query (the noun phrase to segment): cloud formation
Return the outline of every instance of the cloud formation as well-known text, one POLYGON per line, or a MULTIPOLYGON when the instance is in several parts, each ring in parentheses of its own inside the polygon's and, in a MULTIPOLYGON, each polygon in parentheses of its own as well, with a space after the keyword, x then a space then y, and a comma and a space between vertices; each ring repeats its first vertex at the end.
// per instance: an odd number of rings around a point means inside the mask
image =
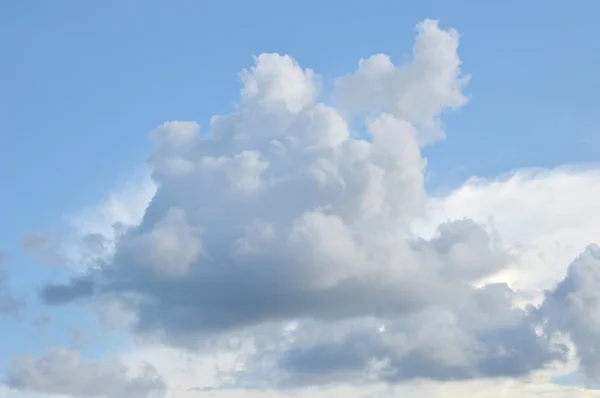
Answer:
POLYGON ((575 275, 580 267, 575 261, 567 278, 557 289, 548 292, 541 306, 517 307, 518 288, 508 283, 483 283, 511 270, 517 257, 482 221, 460 217, 433 225, 428 234, 414 232, 417 219, 434 219, 423 185, 426 162, 420 148, 444 137, 440 115, 468 102, 462 91, 469 79, 460 70, 457 32, 440 29, 436 21, 427 20, 420 24, 411 62, 395 67, 384 54, 361 61, 357 73, 338 79, 334 94, 339 108, 319 102, 319 82, 314 71, 302 68, 288 55, 261 54, 254 67, 241 73, 242 87, 239 105, 231 114, 212 117, 209 138, 201 140, 196 122, 167 122, 150 133, 157 146, 149 161, 156 190, 138 225, 111 235, 108 255, 95 257, 96 264, 83 275, 66 283, 46 286, 41 297, 50 305, 85 297, 117 301, 135 317, 134 329, 138 334, 156 336, 169 345, 188 348, 206 348, 206 344, 221 344, 233 336, 252 340, 253 352, 247 355, 243 369, 234 372, 232 386, 286 387, 375 382, 398 383, 421 379, 445 381, 525 376, 568 358, 568 345, 562 334, 571 335, 587 376, 597 378, 598 357, 580 353, 596 334, 588 314, 577 320, 567 316, 576 305, 562 296, 580 297, 581 314, 594 309, 595 298, 575 275), (360 131, 351 131, 347 117, 363 117, 360 131))
POLYGON ((539 310, 540 314, 548 324, 550 329, 568 333, 571 337, 579 355, 581 370, 590 383, 597 383, 600 379, 600 292, 598 288, 600 281, 600 247, 596 245, 590 245, 571 265, 564 280, 560 282, 554 290, 547 292, 547 297, 539 310))
POLYGON ((160 398, 165 396, 166 386, 164 381, 160 378, 152 367, 147 366, 143 368, 141 374, 133 377, 128 376, 129 370, 117 360, 109 361, 90 361, 82 359, 79 354, 65 348, 57 348, 49 351, 44 355, 38 358, 27 355, 22 355, 15 358, 9 366, 4 379, 7 386, 14 389, 41 393, 66 395, 75 397, 104 398, 160 398))
POLYGON ((439 30, 437 22, 430 20, 426 20, 417 25, 419 33, 413 48, 413 57, 411 61, 398 67, 391 62, 390 57, 384 54, 378 54, 360 61, 358 71, 353 75, 337 79, 335 96, 342 106, 350 111, 387 112, 416 126, 420 130, 419 139, 422 144, 431 143, 446 138, 438 116, 446 109, 455 110, 469 101, 462 91, 470 79, 468 75, 461 75, 460 70, 461 61, 458 55, 459 33, 453 29, 439 30))
POLYGON ((535 295, 541 300, 544 290, 550 289, 564 278, 568 266, 589 243, 600 242, 600 230, 596 227, 600 220, 600 205, 594 198, 600 194, 600 169, 596 167, 563 166, 552 169, 523 169, 490 179, 473 177, 448 194, 428 198, 425 216, 413 224, 413 231, 424 238, 433 236, 439 223, 451 219, 469 218, 485 226, 487 231, 499 231, 502 247, 512 255, 510 267, 501 272, 501 280, 508 282, 513 289, 535 295))

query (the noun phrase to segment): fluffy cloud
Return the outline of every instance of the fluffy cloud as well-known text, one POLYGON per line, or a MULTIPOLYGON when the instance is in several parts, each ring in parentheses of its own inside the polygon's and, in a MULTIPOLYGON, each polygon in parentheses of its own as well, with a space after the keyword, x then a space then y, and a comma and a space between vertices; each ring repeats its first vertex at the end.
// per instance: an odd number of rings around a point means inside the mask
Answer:
POLYGON ((571 261, 590 243, 600 242, 600 230, 596 227, 600 221, 600 205, 595 197, 600 194, 600 172, 599 168, 560 167, 552 170, 534 169, 519 170, 493 179, 472 178, 447 195, 429 198, 425 217, 413 223, 413 231, 423 237, 433 236, 439 223, 451 219, 469 218, 485 226, 486 230, 499 232, 503 249, 511 253, 510 265, 497 277, 521 293, 523 299, 536 300, 543 298, 543 292, 562 280, 571 261))
POLYGON ((459 34, 454 30, 440 30, 436 21, 426 20, 416 26, 419 32, 413 50, 413 61, 396 68, 386 54, 378 54, 360 61, 357 74, 340 78, 336 83, 336 99, 347 109, 354 111, 379 112, 383 110, 389 112, 399 119, 405 120, 419 127, 420 131, 419 139, 424 145, 444 138, 445 134, 441 127, 439 114, 446 109, 455 109, 463 105, 468 101, 461 89, 469 82, 469 76, 461 76, 459 67, 461 62, 457 53, 459 34))
POLYGON ((38 263, 66 267, 80 271, 96 266, 98 262, 109 258, 113 251, 115 243, 128 228, 138 225, 147 207, 157 188, 151 178, 144 173, 139 173, 127 183, 120 186, 112 192, 100 203, 86 208, 67 217, 74 232, 72 236, 63 236, 57 233, 41 232, 29 234, 21 241, 21 247, 27 252, 31 254, 38 263))
MULTIPOLYGON (((133 217, 128 230, 100 232, 110 243, 104 255, 97 255, 85 274, 67 283, 47 286, 41 293, 47 303, 56 304, 87 296, 116 302, 134 317, 134 330, 142 336, 152 335, 175 347, 221 349, 235 339, 251 344, 241 367, 232 370, 223 386, 268 388, 363 383, 406 383, 417 379, 470 380, 526 376, 569 358, 570 337, 579 354, 585 374, 594 379, 599 358, 581 353, 595 335, 594 323, 587 315, 573 320, 567 316, 578 304, 582 315, 594 310, 595 301, 584 283, 564 281, 567 287, 549 291, 541 305, 530 307, 517 306, 523 288, 513 276, 530 252, 518 246, 522 236, 513 232, 511 243, 496 235, 495 223, 489 224, 486 212, 504 214, 494 184, 471 182, 447 197, 428 200, 423 185, 426 162, 420 148, 443 137, 440 113, 467 103, 462 89, 469 80, 461 74, 457 32, 440 29, 434 20, 419 24, 412 62, 396 67, 382 54, 361 62, 356 73, 337 80, 335 93, 340 109, 318 102, 319 80, 313 71, 301 68, 291 57, 272 54, 258 55, 255 67, 241 74, 243 85, 239 104, 232 114, 212 118, 209 139, 201 139, 196 122, 167 122, 151 133, 157 147, 150 161, 156 192, 139 217, 133 217), (476 216, 456 214, 452 207, 471 201, 475 191, 495 198, 489 204, 469 207, 482 212, 476 216), (364 118, 364 133, 350 130, 346 115, 364 118), (584 297, 577 303, 564 299, 560 289, 569 290, 569 297, 584 297)), ((506 194, 515 177, 496 186, 506 194)))
POLYGON ((166 387, 164 382, 150 366, 143 367, 141 374, 136 376, 128 376, 128 369, 117 360, 103 362, 99 361, 88 361, 81 358, 77 353, 64 348, 58 348, 49 351, 43 356, 38 358, 24 355, 15 358, 8 368, 5 378, 5 384, 10 388, 41 393, 56 394, 77 397, 123 398, 127 397, 140 398, 159 398, 165 396, 166 387))
POLYGON ((581 368, 588 381, 594 383, 600 380, 600 293, 598 289, 600 282, 600 247, 596 245, 590 245, 573 263, 569 268, 567 276, 554 290, 547 292, 547 297, 539 311, 544 320, 549 324, 549 328, 569 333, 578 352, 581 362, 581 368))

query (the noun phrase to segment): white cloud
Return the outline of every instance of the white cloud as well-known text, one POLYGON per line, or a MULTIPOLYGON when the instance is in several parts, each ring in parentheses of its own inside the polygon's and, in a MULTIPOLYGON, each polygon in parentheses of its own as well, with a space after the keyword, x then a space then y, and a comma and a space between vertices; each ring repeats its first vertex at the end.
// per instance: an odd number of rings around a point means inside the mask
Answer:
POLYGON ((443 139, 445 135, 439 120, 440 113, 447 109, 455 109, 463 105, 468 101, 462 90, 469 80, 469 76, 460 76, 460 62, 457 52, 459 37, 458 33, 452 29, 445 31, 439 29, 437 20, 426 20, 417 25, 419 34, 413 48, 413 59, 408 63, 395 67, 387 55, 380 54, 361 60, 356 74, 340 78, 336 83, 336 97, 343 106, 354 111, 359 110, 378 113, 383 110, 391 113, 396 117, 414 124, 420 128, 419 140, 424 144, 443 139))
POLYGON ((75 213, 69 217, 70 221, 78 235, 83 236, 91 234, 100 234, 111 240, 115 237, 115 228, 124 227, 135 226, 141 221, 147 206, 154 195, 156 190, 155 184, 146 173, 141 173, 139 177, 132 178, 110 193, 107 198, 97 204, 93 205, 75 213))
POLYGON ((96 265, 97 261, 108 260, 113 252, 115 243, 126 230, 139 224, 149 203, 156 191, 156 186, 147 171, 135 173, 135 176, 109 193, 103 201, 75 212, 67 217, 68 224, 72 229, 72 234, 66 236, 56 233, 47 232, 43 233, 33 233, 25 236, 21 243, 22 248, 31 253, 38 263, 64 267, 81 272, 96 265))
MULTIPOLYGON (((382 54, 361 62, 358 73, 338 79, 335 95, 345 111, 356 112, 350 117, 363 117, 369 139, 355 138, 340 109, 318 102, 319 81, 313 70, 301 68, 291 57, 274 54, 258 55, 255 67, 242 73, 241 101, 231 114, 212 118, 209 139, 199 139, 199 127, 193 122, 167 122, 152 133, 158 145, 150 160, 153 182, 145 182, 131 195, 118 196, 75 220, 82 235, 105 237, 104 254, 91 257, 99 266, 65 284, 46 286, 41 295, 50 305, 90 296, 128 312, 136 335, 156 337, 167 346, 146 353, 169 378, 173 396, 251 396, 300 387, 298 395, 317 396, 317 386, 328 386, 326 396, 391 396, 405 392, 429 396, 485 395, 502 390, 507 394, 579 394, 575 388, 550 385, 546 369, 575 361, 573 342, 587 376, 595 378, 598 358, 580 354, 597 334, 590 311, 597 307, 596 297, 578 283, 569 290, 571 297, 584 296, 577 322, 560 322, 572 303, 559 299, 553 307, 549 301, 561 292, 550 291, 541 307, 525 308, 514 306, 526 295, 534 295, 560 281, 573 257, 584 249, 583 240, 599 238, 588 218, 574 214, 582 209, 599 214, 591 199, 586 182, 595 182, 599 173, 554 171, 536 175, 523 173, 498 181, 470 181, 447 197, 427 199, 423 182, 426 163, 419 148, 443 137, 440 114, 468 102, 462 91, 468 79, 461 75, 457 33, 428 20, 420 24, 412 61, 396 67, 382 54), (216 389, 194 392, 193 371, 173 368, 187 362, 192 369, 207 368, 205 382, 216 389), (532 268, 529 261, 542 250, 558 262, 540 257, 532 268), (207 370, 217 362, 228 362, 221 373, 207 370), (229 347, 235 339, 246 344, 241 351, 229 347), (130 228, 122 232, 113 226, 121 219, 130 228), (525 378, 542 373, 547 376, 528 383, 525 378), (190 354, 198 350, 210 360, 190 354), (549 263, 553 272, 543 270, 549 263)), ((127 354, 132 362, 140 352, 127 354)))
MULTIPOLYGON (((594 168, 571 168, 549 170, 520 170, 508 175, 489 180, 478 178, 472 179, 445 196, 430 198, 427 203, 427 216, 413 228, 425 237, 433 238, 435 226, 449 219, 470 218, 494 228, 502 243, 511 247, 520 247, 523 253, 515 259, 513 266, 501 276, 522 292, 533 295, 544 289, 550 288, 563 279, 569 262, 591 241, 598 241, 596 215, 600 213, 600 203, 595 200, 594 189, 600 186, 600 171, 594 168)), ((226 376, 230 370, 242 370, 248 351, 228 350, 205 355, 163 346, 144 348, 138 348, 122 354, 122 360, 133 368, 148 360, 168 381, 170 397, 179 398, 211 396, 236 397, 270 396, 279 397, 281 393, 276 391, 228 390, 200 391, 193 388, 215 386, 228 380, 226 376)), ((393 396, 400 391, 407 397, 427 396, 448 398, 465 396, 498 397, 505 396, 529 398, 543 394, 549 397, 565 398, 578 397, 586 398, 600 396, 599 392, 574 386, 558 386, 550 382, 548 376, 535 379, 496 381, 489 380, 454 383, 425 382, 394 387, 393 392, 384 386, 337 387, 323 390, 303 389, 295 392, 296 396, 361 397, 370 394, 377 397, 393 396)), ((246 239, 253 238, 252 244, 258 245, 262 239, 273 239, 272 227, 267 224, 259 224, 250 229, 246 239)), ((563 375, 573 370, 573 364, 569 367, 555 372, 563 375)))
POLYGON ((408 398, 428 397, 437 398, 461 398, 467 396, 491 398, 511 397, 524 398, 532 398, 542 396, 552 398, 587 398, 600 397, 600 391, 587 389, 577 386, 561 386, 550 382, 553 375, 571 371, 576 364, 572 363, 563 368, 536 372, 529 377, 516 379, 491 379, 455 382, 416 381, 398 385, 389 385, 374 383, 357 386, 336 386, 314 388, 308 387, 283 391, 272 389, 217 388, 231 380, 228 376, 232 371, 243 369, 245 361, 252 349, 246 344, 233 342, 231 348, 209 353, 195 353, 187 350, 157 345, 142 345, 121 353, 121 361, 131 368, 137 368, 146 363, 150 363, 168 382, 167 398, 202 398, 206 397, 241 398, 270 397, 353 398, 375 397, 380 398, 391 398, 400 396, 408 398))
POLYGON ((521 292, 538 297, 542 290, 551 288, 565 276, 568 264, 590 243, 600 242, 600 202, 596 200, 600 192, 600 168, 562 167, 550 170, 518 170, 508 175, 493 179, 473 178, 446 196, 433 198, 428 201, 426 218, 414 224, 414 230, 424 237, 431 236, 439 223, 449 219, 470 218, 498 232, 503 244, 514 255, 513 264, 499 277, 521 292))
POLYGON ((164 382, 150 366, 144 366, 140 375, 128 376, 129 370, 117 360, 97 361, 90 361, 82 359, 78 353, 64 348, 54 348, 39 358, 27 355, 21 355, 13 359, 6 372, 5 383, 10 388, 37 393, 65 395, 74 397, 107 398, 159 398, 164 397, 166 388, 164 382))

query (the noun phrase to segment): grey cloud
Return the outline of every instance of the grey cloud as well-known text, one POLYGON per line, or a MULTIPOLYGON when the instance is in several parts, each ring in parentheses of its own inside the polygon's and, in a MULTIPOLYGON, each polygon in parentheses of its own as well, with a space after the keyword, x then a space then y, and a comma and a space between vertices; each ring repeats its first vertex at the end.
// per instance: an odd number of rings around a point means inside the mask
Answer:
POLYGON ((52 284, 44 286, 40 293, 42 300, 46 303, 52 305, 56 305, 68 303, 68 302, 92 296, 96 287, 96 283, 92 278, 86 277, 77 277, 64 284, 52 284))
MULTIPOLYGON (((303 335, 311 335, 300 328, 294 333, 294 343, 283 350, 275 352, 281 383, 288 386, 310 384, 329 384, 345 380, 365 381, 365 376, 391 382, 414 379, 456 380, 487 377, 520 377, 558 361, 566 360, 569 348, 555 339, 559 333, 566 333, 575 345, 580 362, 580 368, 588 383, 597 384, 600 379, 600 294, 597 287, 600 283, 600 247, 591 244, 569 267, 566 277, 552 290, 547 292, 543 304, 523 310, 511 306, 515 293, 505 285, 489 285, 474 291, 475 297, 464 302, 465 305, 450 312, 428 310, 415 315, 394 320, 387 319, 388 325, 383 333, 371 325, 366 329, 358 324, 358 332, 350 332, 327 342, 321 338, 304 340, 303 335), (412 339, 425 335, 424 345, 412 339), (379 369, 373 371, 372 363, 384 363, 379 369)), ((264 357, 256 357, 256 362, 267 361, 264 357)))
MULTIPOLYGON (((192 122, 167 122, 150 133, 158 145, 150 161, 158 188, 139 226, 124 234, 117 242, 113 258, 86 279, 78 279, 66 284, 46 286, 41 297, 52 305, 87 296, 94 288, 103 295, 137 297, 127 304, 136 314, 138 332, 163 332, 167 340, 177 345, 198 335, 230 331, 267 322, 303 317, 332 321, 356 316, 410 313, 435 304, 451 303, 468 293, 472 279, 495 272, 496 268, 472 261, 468 254, 496 257, 480 226, 463 224, 441 231, 439 239, 447 241, 447 253, 435 247, 436 242, 421 242, 418 250, 406 238, 409 219, 419 213, 425 198, 423 183, 424 163, 417 138, 419 131, 409 120, 386 113, 367 121, 370 140, 353 139, 348 124, 337 109, 316 101, 319 83, 310 69, 302 69, 291 57, 274 54, 261 54, 252 69, 243 72, 241 102, 231 114, 211 119, 211 139, 199 139, 199 126, 192 122), (458 267, 457 261, 470 263, 478 272, 458 267), (452 247, 461 247, 459 257, 452 247), (466 230, 461 236, 453 231, 466 230)), ((448 44, 450 53, 456 50, 452 33, 439 29, 435 23, 428 22, 420 27, 415 57, 426 42, 448 44)), ((457 73, 446 74, 447 84, 454 85, 461 74, 454 61, 444 67, 457 73)), ((429 99, 441 109, 458 105, 445 95, 429 99)), ((445 62, 437 58, 422 62, 445 62)), ((408 81, 403 89, 415 88, 408 81)))
POLYGON ((14 297, 8 293, 2 292, 0 290, 0 315, 16 315, 22 310, 25 305, 23 301, 14 297))
POLYGON ((141 375, 130 378, 126 376, 127 368, 118 361, 89 361, 82 359, 78 353, 64 348, 59 348, 48 351, 44 356, 38 358, 27 355, 16 356, 8 367, 4 378, 7 386, 19 390, 49 394, 58 394, 81 398, 85 397, 94 398, 161 398, 165 396, 166 390, 166 384, 153 368, 147 367, 141 371, 141 375))
MULTIPOLYGON (((356 321, 340 333, 324 336, 310 337, 311 333, 301 325, 293 332, 293 341, 282 351, 274 351, 280 382, 286 386, 324 384, 332 384, 342 381, 366 382, 376 380, 395 383, 413 379, 458 380, 497 377, 520 377, 566 358, 567 351, 566 347, 536 333, 537 321, 529 312, 511 307, 513 292, 505 285, 490 285, 472 292, 473 297, 451 310, 430 309, 410 316, 380 320, 385 326, 378 328, 376 323, 356 321)), ((260 362, 274 360, 259 355, 252 360, 260 362)))
MULTIPOLYGON (((75 248, 77 252, 69 252, 58 234, 46 233, 32 233, 24 237, 21 242, 21 248, 32 256, 38 264, 60 267, 66 267, 74 269, 84 270, 91 264, 102 259, 108 252, 111 243, 109 239, 100 233, 84 233, 80 238, 68 243, 71 249, 75 248)), ((113 230, 118 234, 119 226, 115 225, 113 230)))
MULTIPOLYGON (((450 305, 469 294, 471 289, 467 282, 474 280, 469 272, 465 272, 459 267, 469 262, 467 258, 460 258, 460 263, 451 255, 453 246, 459 245, 463 250, 485 255, 474 260, 492 262, 493 266, 486 270, 487 265, 479 264, 481 276, 497 270, 498 254, 483 240, 464 238, 484 234, 480 227, 470 222, 460 221, 440 228, 440 235, 430 241, 419 241, 419 249, 414 252, 413 264, 404 264, 406 268, 430 267, 422 272, 416 271, 388 282, 372 276, 346 278, 331 286, 314 285, 313 276, 300 274, 302 259, 270 256, 243 256, 244 264, 237 263, 235 257, 228 256, 226 251, 215 259, 203 259, 205 269, 191 273, 184 278, 175 278, 151 272, 139 274, 137 266, 130 268, 130 263, 116 263, 105 269, 103 276, 109 281, 97 288, 108 294, 136 294, 146 299, 127 302, 129 308, 134 308, 138 318, 137 328, 141 331, 162 330, 176 343, 195 333, 215 333, 258 324, 265 321, 281 320, 308 317, 329 321, 367 315, 386 317, 412 313, 432 305, 450 305)), ((94 279, 86 277, 75 279, 68 284, 47 286, 42 293, 43 300, 50 304, 60 304, 73 300, 90 296, 96 287, 94 279)))
POLYGON ((67 258, 61 245, 61 241, 59 236, 49 233, 33 233, 24 237, 21 242, 21 247, 27 252, 31 254, 38 263, 56 266, 63 266, 67 263, 67 258))
POLYGON ((414 248, 425 255, 431 255, 442 260, 437 270, 447 282, 455 282, 456 278, 469 281, 475 281, 500 271, 506 264, 510 257, 507 253, 503 252, 485 230, 477 223, 469 219, 462 219, 438 225, 438 234, 429 241, 418 239, 413 242, 414 248))
POLYGON ((548 292, 545 300, 538 313, 545 321, 548 329, 568 333, 572 339, 580 359, 581 370, 589 381, 596 383, 600 382, 600 247, 596 245, 591 245, 570 265, 566 278, 553 290, 548 292))
POLYGON ((9 280, 8 273, 4 267, 5 257, 4 253, 0 251, 0 315, 16 315, 23 309, 25 305, 24 301, 20 299, 15 297, 10 291, 9 286, 9 280))

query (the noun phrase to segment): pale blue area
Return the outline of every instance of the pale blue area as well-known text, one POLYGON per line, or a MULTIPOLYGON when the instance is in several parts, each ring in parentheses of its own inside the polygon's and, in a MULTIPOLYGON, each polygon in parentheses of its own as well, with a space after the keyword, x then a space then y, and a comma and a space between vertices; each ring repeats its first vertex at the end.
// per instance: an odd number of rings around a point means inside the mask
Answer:
MULTIPOLYGON (((45 280, 62 278, 61 272, 38 266, 18 252, 19 241, 26 232, 64 227, 64 215, 100 199, 119 179, 142 163, 151 149, 145 133, 166 120, 197 120, 205 129, 212 114, 230 112, 239 92, 238 71, 252 65, 252 56, 264 52, 291 53, 301 64, 322 74, 329 86, 332 78, 355 70, 359 58, 383 51, 399 62, 410 53, 415 33, 415 24, 426 18, 440 19, 442 28, 455 27, 462 35, 459 53, 472 80, 466 91, 472 102, 445 119, 449 140, 426 150, 431 170, 430 189, 456 185, 472 174, 492 176, 515 168, 598 161, 600 85, 597 73, 600 62, 598 19, 600 4, 597 0, 565 1, 336 1, 153 1, 113 0, 107 1, 23 0, 3 2, 0 8, 0 138, 0 248, 8 253, 16 293, 27 294, 32 310, 24 316, 31 320, 48 311, 35 304, 35 289, 45 280)), ((36 351, 45 346, 67 343, 64 324, 89 327, 90 318, 69 306, 52 314, 60 320, 38 334, 28 322, 1 322, 0 364, 16 351, 36 351)))
POLYGON ((553 382, 559 385, 566 385, 564 386, 573 385, 585 385, 587 389, 600 390, 600 384, 587 381, 584 375, 583 375, 578 370, 574 372, 570 373, 553 378, 553 382))
POLYGON ((583 383, 583 379, 580 373, 578 372, 574 372, 564 375, 553 378, 553 382, 559 385, 574 385, 583 383))

